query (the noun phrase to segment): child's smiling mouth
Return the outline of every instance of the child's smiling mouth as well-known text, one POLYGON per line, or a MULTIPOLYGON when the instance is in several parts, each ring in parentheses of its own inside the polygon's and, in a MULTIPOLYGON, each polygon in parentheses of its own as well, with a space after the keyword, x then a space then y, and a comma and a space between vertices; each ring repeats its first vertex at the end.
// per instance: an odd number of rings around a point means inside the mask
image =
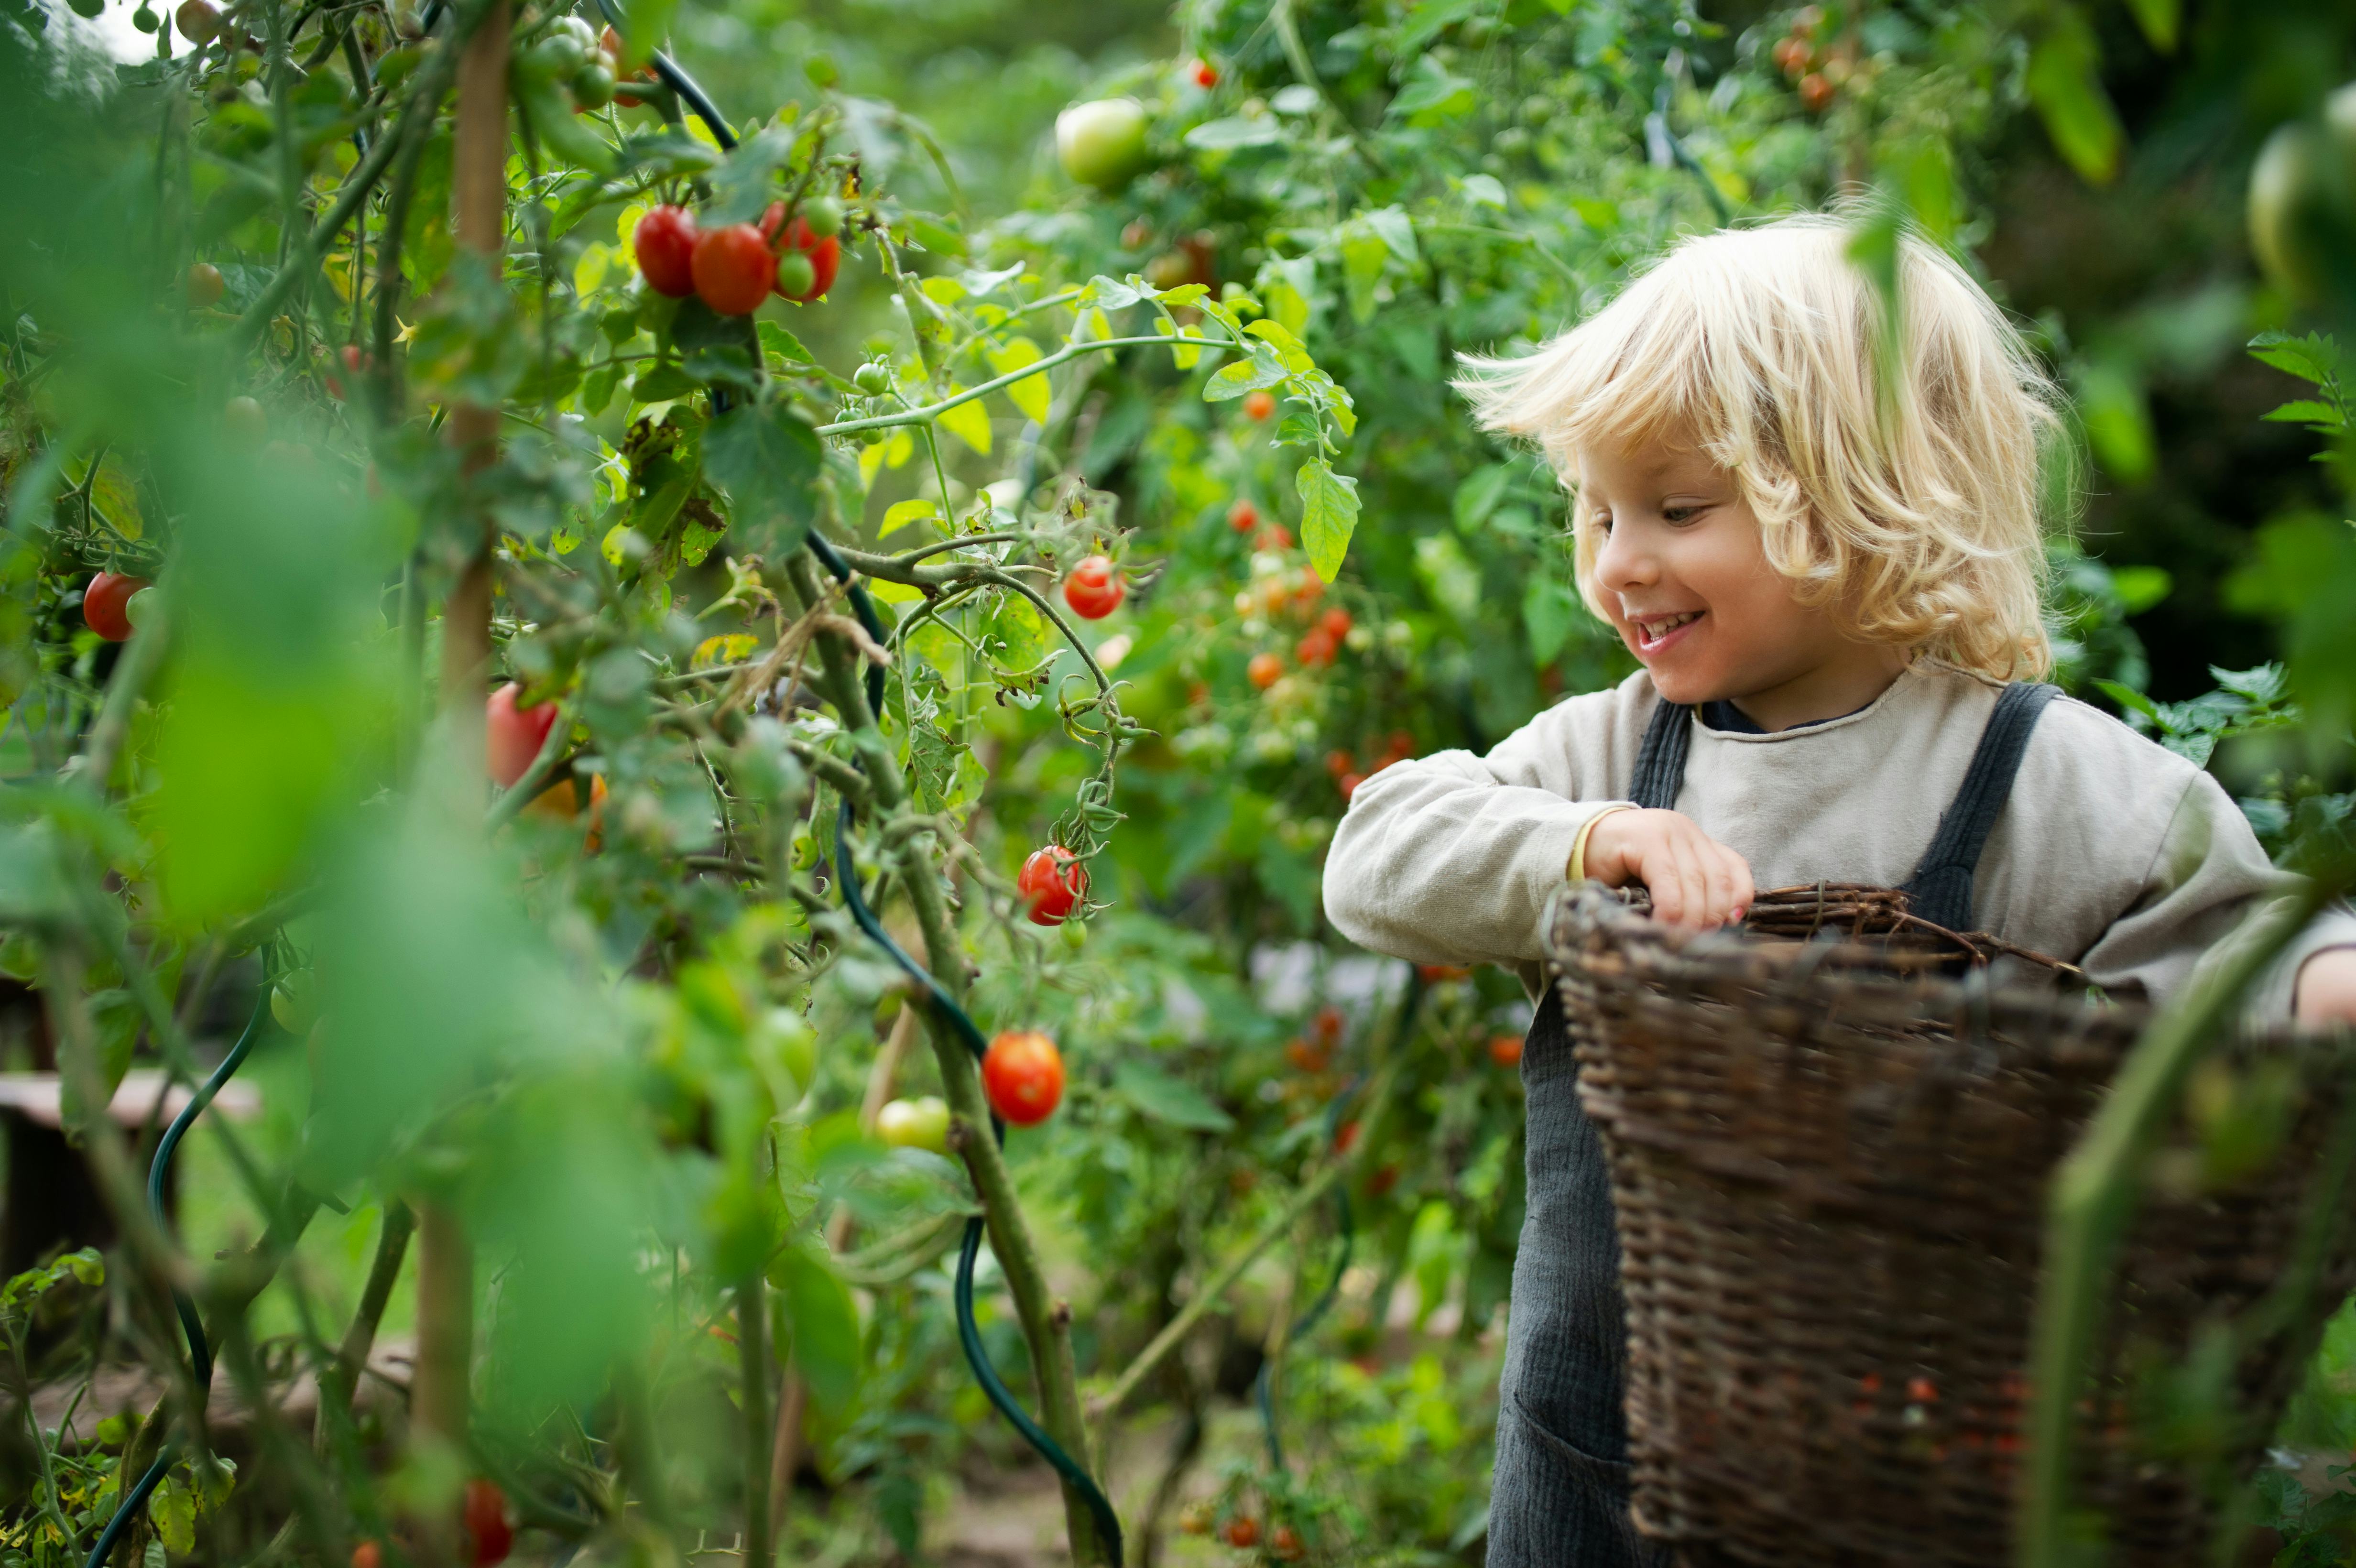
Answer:
POLYGON ((1639 655, 1651 655, 1661 651, 1706 614, 1707 611, 1694 610, 1663 614, 1630 617, 1629 624, 1636 630, 1639 655))

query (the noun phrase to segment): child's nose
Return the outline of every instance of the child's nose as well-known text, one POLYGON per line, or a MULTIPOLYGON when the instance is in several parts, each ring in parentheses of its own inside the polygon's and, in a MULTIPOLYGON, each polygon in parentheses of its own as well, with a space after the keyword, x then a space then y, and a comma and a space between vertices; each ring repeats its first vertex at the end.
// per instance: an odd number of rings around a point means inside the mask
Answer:
POLYGON ((1634 536, 1634 529, 1616 527, 1605 535, 1596 558, 1596 580, 1601 587, 1614 592, 1647 585, 1657 578, 1657 567, 1649 551, 1642 548, 1634 536))

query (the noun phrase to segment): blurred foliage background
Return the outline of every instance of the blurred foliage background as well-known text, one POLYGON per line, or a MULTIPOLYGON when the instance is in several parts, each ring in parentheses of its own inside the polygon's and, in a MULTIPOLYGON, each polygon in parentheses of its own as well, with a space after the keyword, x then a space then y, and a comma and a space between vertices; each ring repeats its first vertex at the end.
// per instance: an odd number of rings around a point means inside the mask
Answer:
MULTIPOLYGON (((2246 346, 2266 331, 2349 330, 2334 297, 2296 301, 2254 263, 2245 192, 2258 150, 2356 70, 2356 16, 2326 4, 1726 5, 1605 0, 681 0, 672 50, 723 109, 744 123, 825 115, 828 155, 856 161, 852 242, 823 304, 763 307, 764 406, 814 423, 868 407, 853 367, 883 361, 918 400, 986 376, 928 333, 1004 348, 1006 311, 1080 342, 1087 312, 1038 304, 1092 277, 1251 301, 1354 400, 1333 466, 1355 482, 1358 522, 1338 569, 1312 571, 1297 474, 1304 436, 1232 401, 1161 348, 1088 356, 1058 371, 1045 403, 830 445, 815 525, 881 556, 948 538, 940 517, 1013 519, 1009 557, 1059 570, 1108 547, 1132 581, 1129 604, 1079 636, 1150 731, 1124 752, 1089 894, 1109 907, 1042 943, 1007 885, 1024 856, 1067 835, 1076 793, 1108 773, 1021 669, 1078 672, 995 590, 945 639, 920 641, 916 589, 878 583, 922 684, 893 690, 884 723, 927 808, 969 847, 938 851, 985 1029, 1033 1026, 1061 1041, 1072 1073, 1061 1112, 1009 1145, 1044 1275, 1071 1305, 1071 1353, 1098 1395, 1250 1243, 1261 1255, 1104 1428, 1108 1488, 1141 1560, 1478 1561, 1508 1279, 1521 1215, 1518 1083, 1511 1068, 1528 1004, 1499 973, 1411 976, 1326 929, 1316 897, 1325 841, 1355 779, 1401 754, 1486 747, 1544 705, 1620 677, 1625 655, 1576 604, 1560 537, 1562 500, 1532 458, 1471 430, 1447 374, 1461 349, 1511 349, 1550 335, 1681 232, 1847 197, 1861 265, 1910 219, 1971 261, 2078 397, 2085 510, 2074 542, 2056 541, 2055 614, 2068 685, 2210 763, 2291 855, 2346 821, 2355 569, 2343 538, 2346 432, 2272 411, 2317 389, 2246 346), (1057 162, 1056 113, 1076 100, 1133 94, 1146 112, 1141 171, 1104 191, 1076 184, 1057 162), (1285 1206, 1346 1145, 1343 1205, 1285 1206)), ((211 1066, 275 979, 315 968, 338 1028, 268 1030, 243 1077, 262 1090, 259 1118, 198 1124, 181 1177, 182 1250, 235 1256, 286 1206, 335 1196, 230 1339, 259 1383, 331 1366, 402 1196, 436 1195, 470 1215, 483 1253, 479 1440, 465 1467, 498 1477, 521 1551, 668 1563, 743 1529, 758 1446, 740 1365, 746 1269, 776 1336, 765 1397, 801 1411, 779 1512, 784 1550, 832 1563, 1051 1557, 1061 1531, 1051 1477, 991 1413, 964 1368, 950 1304, 949 1221, 976 1201, 965 1171, 937 1152, 889 1146, 860 1112, 889 1094, 958 1093, 954 1057, 904 1056, 905 994, 871 944, 807 895, 832 849, 822 758, 851 755, 833 691, 770 702, 771 730, 697 726, 689 695, 720 662, 766 653, 794 609, 799 534, 755 513, 705 444, 725 357, 648 298, 626 244, 637 192, 591 199, 580 171, 537 145, 512 165, 505 302, 450 243, 446 145, 428 139, 391 315, 365 267, 398 221, 229 338, 297 244, 287 192, 315 219, 361 156, 366 75, 418 19, 412 7, 250 5, 235 14, 305 78, 209 57, 194 78, 155 65, 125 5, 1 16, 11 691, 1 969, 39 994, 11 1014, 8 1066, 43 1067, 84 1014, 95 1055, 187 1074, 211 1066), (502 399, 496 675, 567 706, 562 729, 573 785, 609 787, 602 844, 587 854, 578 820, 522 819, 484 850, 434 816, 440 740, 423 720, 436 614, 469 549, 470 491, 435 436, 467 395, 502 399), (68 795, 122 663, 81 625, 91 570, 168 572, 176 659, 119 765, 68 795), (188 264, 220 264, 220 313, 188 322, 176 298, 188 264), (223 440, 222 409, 252 395, 274 445, 223 440), (325 29, 355 24, 359 74, 325 29)), ((8 1318, 23 1383, 65 1390, 0 1451, 22 1498, 0 1536, 9 1563, 76 1562, 167 1422, 163 1372, 124 1395, 102 1372, 177 1364, 165 1306, 121 1265, 8 1318)), ((240 1478, 225 1490, 191 1462, 134 1541, 166 1557, 250 1561, 308 1499, 283 1541, 322 1563, 443 1505, 460 1471, 403 1451, 391 1402, 365 1399, 343 1445, 269 1422, 222 1425, 240 1478)), ((2356 1414, 2343 1318, 2285 1440, 2304 1452, 2345 1451, 2356 1414)), ((2328 1477, 2266 1505, 2298 1561, 2344 1561, 2328 1477)), ((981 1264, 982 1339, 1026 1401, 1033 1346, 991 1259, 981 1264)), ((688 143, 634 144, 620 175, 678 194, 730 170, 688 143)), ((403 1253, 376 1336, 398 1346, 417 1326, 413 1258, 403 1253)), ((905 892, 881 883, 885 918, 904 941, 916 926, 905 892)), ((654 136, 648 110, 598 133, 654 136)))

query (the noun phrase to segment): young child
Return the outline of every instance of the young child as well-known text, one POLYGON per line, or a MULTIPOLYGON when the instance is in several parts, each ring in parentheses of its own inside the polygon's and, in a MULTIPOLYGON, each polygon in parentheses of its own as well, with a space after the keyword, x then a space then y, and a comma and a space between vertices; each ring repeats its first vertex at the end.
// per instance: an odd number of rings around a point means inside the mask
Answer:
MULTIPOLYGON (((1615 688, 1563 700, 1486 754, 1448 751, 1387 769, 1359 785, 1330 849, 1323 895, 1333 925, 1366 947, 1419 962, 1512 964, 1537 995, 1540 911, 1567 877, 1649 889, 1655 918, 1700 930, 1739 919, 1757 889, 1826 880, 1911 888, 1918 911, 2081 965, 2096 983, 2169 997, 2257 903, 2286 890, 2236 806, 2212 777, 2097 710, 2030 683, 2051 666, 2041 614, 2040 453, 2064 448, 2058 396, 2001 312, 1948 256, 1911 237, 1901 246, 1894 385, 1878 369, 1881 302, 1850 262, 1836 219, 1806 216, 1685 240, 1600 314, 1525 359, 1471 362, 1467 389, 1490 427, 1537 438, 1573 496, 1574 572, 1587 605, 1616 629, 1643 668, 1615 688)), ((1595 1133, 1580 1111, 1558 997, 1547 992, 1526 1048, 1528 1201, 1512 1294, 1487 1559, 1492 1568, 1657 1562, 1628 1518, 1623 1321, 1609 1183, 1595 1133)), ((2319 1022, 2356 1019, 2356 916, 2334 910, 2303 933, 2260 985, 2255 1009, 2319 1022)))

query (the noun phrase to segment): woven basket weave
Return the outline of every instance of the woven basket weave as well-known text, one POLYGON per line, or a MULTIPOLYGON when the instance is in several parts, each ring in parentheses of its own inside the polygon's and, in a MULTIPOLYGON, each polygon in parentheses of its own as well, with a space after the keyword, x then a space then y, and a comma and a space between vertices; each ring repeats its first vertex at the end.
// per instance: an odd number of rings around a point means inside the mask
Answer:
MULTIPOLYGON (((1984 938, 1946 933, 1906 916, 1902 893, 1856 888, 1793 889, 1760 895, 1746 934, 1681 938, 1592 884, 1561 893, 1547 917, 1548 948, 1580 1067, 1580 1094, 1610 1157, 1622 1239, 1630 1353, 1628 1407, 1637 1524, 1697 1568, 1947 1564, 1983 1568, 2010 1561, 2012 1494, 2047 1182, 2145 1019, 2141 1008, 2091 1002, 2077 972, 1984 938)), ((2101 1363, 2103 1399, 2082 1405, 2073 1500, 2106 1515, 2114 1565, 2196 1563, 2215 1524, 2215 1499, 2150 1442, 2133 1413, 2137 1368, 2181 1360, 2202 1323, 2254 1307, 2286 1271, 2341 1078, 2305 1069, 2286 1140, 2267 1168, 2222 1193, 2147 1196, 2122 1258, 2101 1363)), ((2241 1423, 2222 1469, 2239 1477, 2257 1459, 2328 1312, 2356 1282, 2343 1226, 2306 1308, 2242 1355, 2231 1376, 2241 1423)), ((2255 1039, 2233 1047, 2239 1057, 2336 1062, 2333 1053, 2255 1039)))

